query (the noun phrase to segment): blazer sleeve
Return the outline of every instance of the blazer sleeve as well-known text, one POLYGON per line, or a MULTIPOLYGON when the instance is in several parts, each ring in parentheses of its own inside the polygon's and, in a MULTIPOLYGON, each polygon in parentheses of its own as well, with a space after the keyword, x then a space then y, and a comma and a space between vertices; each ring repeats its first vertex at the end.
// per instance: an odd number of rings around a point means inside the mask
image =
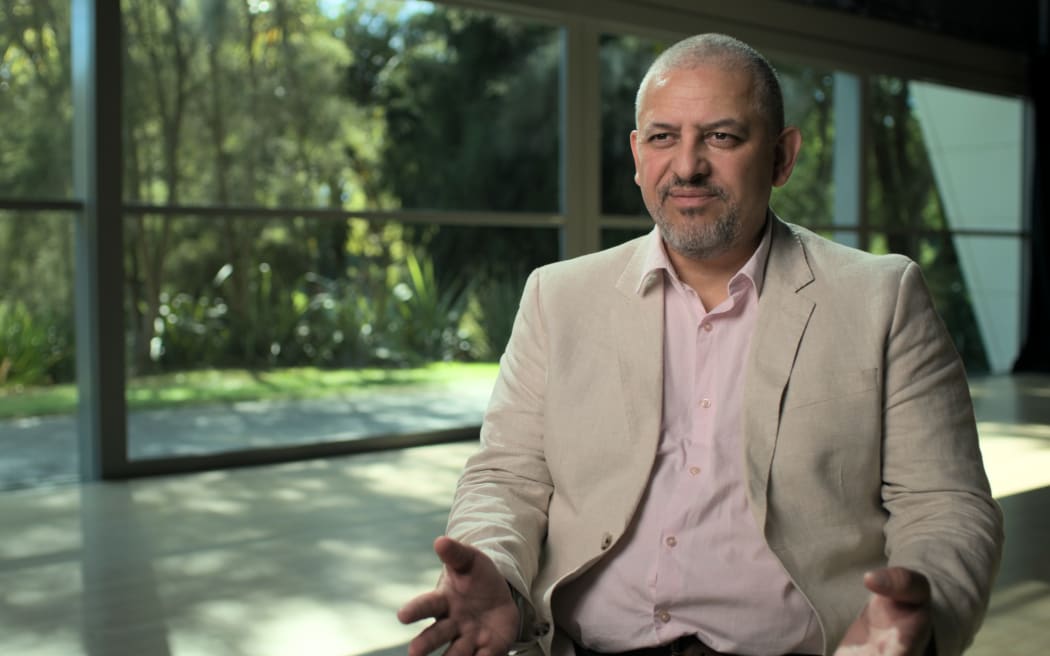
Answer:
POLYGON ((539 555, 547 532, 547 511, 553 488, 543 449, 543 422, 547 364, 547 333, 540 301, 540 269, 533 272, 527 281, 508 345, 501 359, 499 374, 483 421, 480 450, 468 460, 458 485, 448 520, 448 535, 478 548, 491 557, 512 587, 527 600, 539 565, 539 555))
POLYGON ((982 619, 1001 555, 1003 532, 1002 513, 991 495, 983 465, 970 396, 963 365, 934 307, 917 265, 909 263, 903 272, 886 350, 882 500, 889 515, 884 528, 889 565, 907 567, 923 573, 931 583, 936 651, 942 655, 959 655, 973 638, 982 619))

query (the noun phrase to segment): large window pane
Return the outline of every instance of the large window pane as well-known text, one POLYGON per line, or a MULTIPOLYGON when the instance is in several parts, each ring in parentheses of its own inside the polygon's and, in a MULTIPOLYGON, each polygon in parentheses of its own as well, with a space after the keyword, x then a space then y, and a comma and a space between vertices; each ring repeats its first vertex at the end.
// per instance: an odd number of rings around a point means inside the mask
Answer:
POLYGON ((771 201, 772 208, 786 220, 806 226, 827 226, 843 222, 843 217, 834 216, 834 199, 835 189, 833 171, 836 132, 835 91, 835 77, 832 71, 794 64, 789 62, 772 61, 780 78, 784 96, 785 118, 787 124, 797 126, 803 134, 803 146, 790 179, 785 186, 774 189, 771 201))
POLYGON ((874 77, 870 82, 871 113, 867 117, 872 146, 868 158, 868 209, 871 225, 887 231, 881 243, 888 250, 924 258, 928 276, 941 290, 934 290, 972 371, 1009 372, 1020 345, 1023 148, 1022 106, 1021 101, 892 77, 874 77), (952 239, 920 237, 924 231, 944 231, 952 239), (979 350, 971 342, 983 341, 979 350))
POLYGON ((50 483, 75 481, 78 475, 77 465, 75 360, 73 318, 73 217, 67 214, 0 212, 0 455, 0 490, 50 483))
POLYGON ((558 210, 559 150, 558 80, 561 52, 558 29, 491 14, 421 2, 176 2, 172 13, 165 4, 149 0, 124 0, 123 13, 128 53, 125 86, 125 195, 128 200, 150 204, 252 205, 360 209, 437 209, 552 212, 558 210))
POLYGON ((72 103, 71 98, 69 0, 16 0, 0 3, 0 196, 7 198, 66 198, 72 194, 72 103))
POLYGON ((526 276, 533 267, 557 259, 558 238, 555 229, 417 226, 361 220, 327 221, 312 219, 218 219, 211 217, 136 216, 126 218, 128 287, 136 291, 128 306, 132 379, 128 382, 130 458, 208 453, 430 431, 479 425, 526 276))
POLYGON ((634 36, 602 35, 600 42, 602 119, 601 128, 602 167, 601 190, 601 210, 603 214, 620 215, 647 215, 640 192, 633 180, 634 166, 628 136, 635 127, 635 101, 637 89, 649 65, 669 43, 655 41, 634 36))
POLYGON ((924 146, 948 224, 953 230, 980 229, 1019 231, 1023 230, 1023 149, 1024 145, 1023 104, 1022 100, 932 84, 911 81, 907 84, 913 118, 919 126, 924 146))

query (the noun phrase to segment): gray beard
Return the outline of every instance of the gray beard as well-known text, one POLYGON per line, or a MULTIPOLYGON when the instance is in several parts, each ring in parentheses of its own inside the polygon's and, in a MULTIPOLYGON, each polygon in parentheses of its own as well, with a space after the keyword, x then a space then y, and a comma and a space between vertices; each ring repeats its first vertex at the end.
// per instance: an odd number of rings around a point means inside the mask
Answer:
MULTIPOLYGON (((676 226, 661 212, 654 213, 654 219, 666 245, 680 255, 695 260, 707 260, 721 255, 731 247, 739 234, 740 226, 738 209, 731 205, 726 213, 718 216, 713 223, 686 221, 684 225, 676 226)), ((686 217, 690 217, 693 212, 688 211, 681 213, 686 217)))

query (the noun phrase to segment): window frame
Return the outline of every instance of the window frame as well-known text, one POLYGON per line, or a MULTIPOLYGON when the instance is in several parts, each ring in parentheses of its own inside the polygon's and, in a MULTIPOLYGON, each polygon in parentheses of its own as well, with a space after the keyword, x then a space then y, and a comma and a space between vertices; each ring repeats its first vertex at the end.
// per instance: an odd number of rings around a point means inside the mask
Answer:
MULTIPOLYGON (((562 258, 598 250, 603 229, 646 228, 652 224, 647 218, 604 215, 601 211, 600 128, 592 118, 601 115, 599 43, 601 33, 624 33, 669 40, 699 31, 725 31, 749 41, 770 56, 829 66, 854 77, 866 89, 866 75, 879 73, 928 80, 974 90, 1020 97, 1025 93, 1026 58, 1020 54, 843 13, 767 0, 758 0, 747 7, 676 0, 658 0, 640 5, 622 0, 448 0, 444 4, 500 13, 558 26, 562 34, 560 211, 556 213, 480 213, 417 211, 355 211, 351 215, 373 220, 433 224, 549 227, 559 230, 562 258), (850 33, 849 43, 835 36, 850 33)), ((161 207, 124 203, 122 192, 121 106, 122 84, 121 3, 104 0, 71 0, 74 125, 74 199, 0 199, 0 209, 70 210, 76 214, 76 285, 77 381, 80 397, 78 420, 81 478, 86 481, 259 464, 477 437, 477 427, 372 440, 135 461, 128 460, 124 326, 124 217, 147 213, 208 214, 216 212, 235 217, 311 216, 341 221, 351 214, 337 210, 239 207, 161 207)), ((866 137, 859 131, 853 161, 836 165, 835 175, 864 193, 862 152, 866 137)), ((860 198, 857 229, 860 247, 866 243, 867 223, 860 198)), ((1026 185, 1031 185, 1033 157, 1025 152, 1026 185)), ((1027 204, 1023 237, 1028 239, 1033 209, 1027 204)), ((866 112, 866 99, 861 95, 856 107, 866 112)), ((1031 116, 1031 100, 1026 100, 1026 116, 1031 116)))

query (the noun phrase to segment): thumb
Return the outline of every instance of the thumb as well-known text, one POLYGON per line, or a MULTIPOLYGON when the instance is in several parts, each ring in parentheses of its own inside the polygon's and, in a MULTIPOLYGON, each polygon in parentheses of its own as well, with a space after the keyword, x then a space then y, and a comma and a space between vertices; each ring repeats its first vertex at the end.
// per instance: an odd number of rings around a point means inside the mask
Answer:
POLYGON ((931 596, 929 582, 925 576, 913 570, 901 567, 888 567, 867 572, 864 577, 864 584, 871 592, 888 598, 896 602, 917 605, 928 603, 931 596))
POLYGON ((474 548, 447 537, 443 536, 436 539, 434 545, 434 551, 449 570, 458 574, 466 573, 471 569, 478 553, 474 548))

